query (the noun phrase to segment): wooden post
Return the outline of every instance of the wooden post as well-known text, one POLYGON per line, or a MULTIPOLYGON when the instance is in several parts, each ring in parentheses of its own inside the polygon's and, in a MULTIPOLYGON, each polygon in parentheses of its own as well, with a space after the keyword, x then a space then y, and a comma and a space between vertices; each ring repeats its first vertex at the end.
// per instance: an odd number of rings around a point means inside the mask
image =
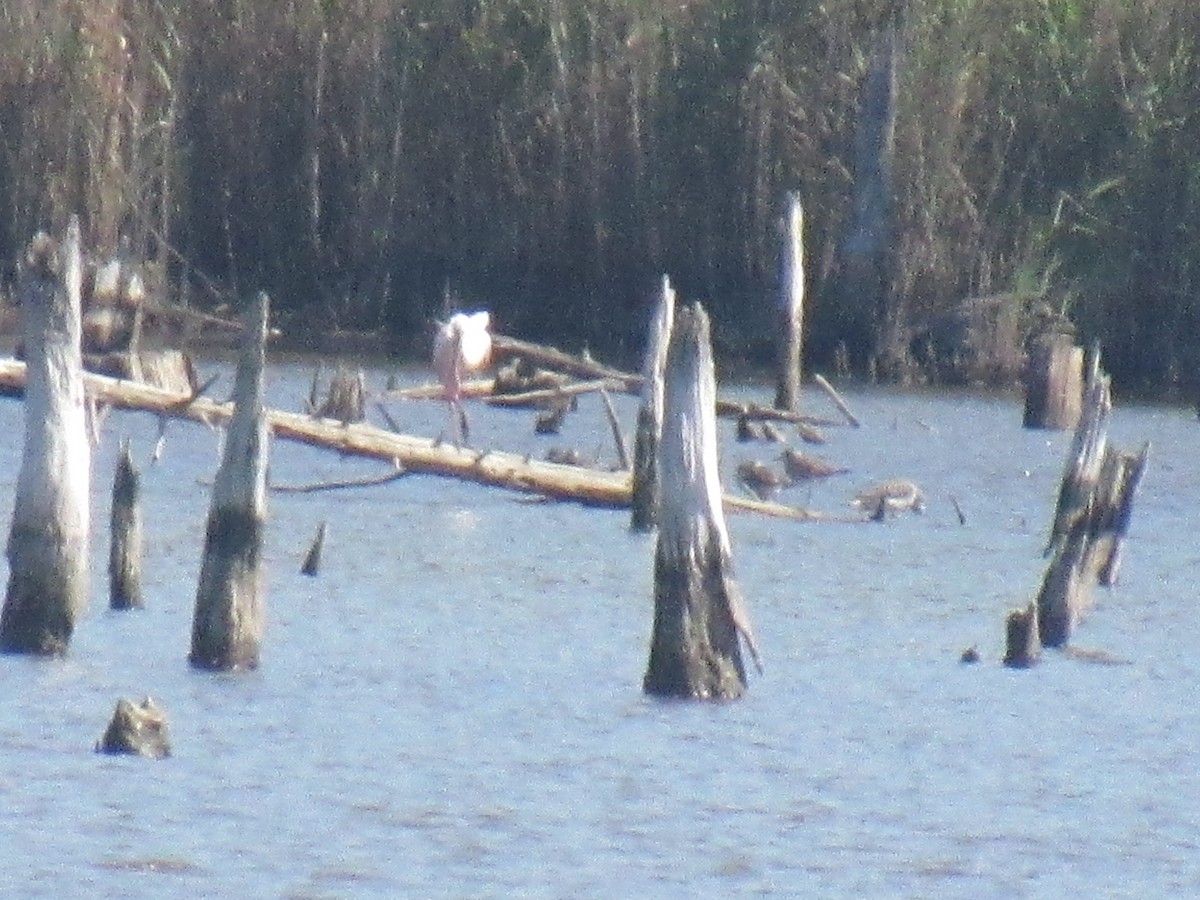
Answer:
POLYGON ((1031 603, 1027 608, 1014 610, 1009 613, 1006 620, 1006 651, 1003 661, 1004 665, 1015 668, 1026 668, 1035 664, 1039 659, 1041 648, 1039 637, 1038 605, 1031 603))
POLYGON ((759 658, 738 587, 732 577, 732 553, 723 513, 718 468, 715 405, 715 387, 708 318, 698 305, 676 311, 666 365, 659 475, 661 485, 657 544, 654 563, 655 609, 651 650, 643 687, 648 694, 697 699, 735 699, 745 692, 746 680, 738 638, 744 638, 756 663, 759 658))
POLYGON ((302 564, 301 573, 307 576, 314 577, 319 574, 323 546, 327 532, 327 523, 322 521, 319 525, 315 536, 302 564))
POLYGON ((141 587, 142 519, 139 499, 140 479, 133 462, 129 442, 125 441, 122 446, 114 478, 110 522, 110 549, 109 564, 110 586, 110 608, 116 610, 144 607, 141 587))
POLYGON ((1084 355, 1082 348, 1075 346, 1073 335, 1057 329, 1052 329, 1043 332, 1034 339, 1025 370, 1025 400, 1023 427, 1065 430, 1076 426, 1081 415, 1084 355))
POLYGON ((215 479, 206 531, 206 541, 194 616, 190 660, 193 666, 217 671, 257 667, 264 624, 264 603, 260 553, 266 516, 267 430, 263 399, 263 374, 269 300, 261 292, 245 314, 244 342, 238 364, 234 393, 235 409, 228 430, 223 456, 215 479))
POLYGON ((100 753, 138 755, 146 758, 161 759, 171 754, 167 717, 150 697, 146 697, 140 705, 123 698, 118 700, 113 717, 100 741, 96 745, 95 750, 100 753))
POLYGON ((659 301, 651 324, 641 390, 641 403, 638 411, 631 492, 631 528, 636 531, 650 531, 657 523, 658 465, 658 451, 662 427, 663 381, 668 346, 673 325, 676 297, 668 277, 664 274, 659 301))
POLYGON ((89 533, 90 450, 86 429, 81 349, 81 256, 79 222, 73 216, 61 247, 43 232, 30 243, 19 287, 27 365, 24 446, 7 549, 10 573, 3 611, 0 615, 0 649, 6 652, 53 654, 66 652, 76 623, 87 606, 89 533))
POLYGON ((774 404, 776 408, 795 412, 799 411, 802 365, 805 284, 803 238, 803 212, 798 192, 788 192, 787 199, 786 232, 780 267, 781 293, 780 300, 782 324, 779 339, 779 363, 780 367, 774 404))

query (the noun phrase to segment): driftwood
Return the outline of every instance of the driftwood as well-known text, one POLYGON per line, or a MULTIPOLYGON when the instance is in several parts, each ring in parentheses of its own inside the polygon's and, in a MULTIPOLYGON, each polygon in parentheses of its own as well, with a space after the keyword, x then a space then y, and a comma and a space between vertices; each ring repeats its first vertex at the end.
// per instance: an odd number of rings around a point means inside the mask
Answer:
POLYGON ((268 310, 268 296, 260 293, 248 310, 234 389, 235 408, 230 422, 223 455, 213 487, 201 572, 197 593, 189 660, 194 667, 219 670, 254 668, 258 665, 264 622, 264 602, 260 553, 266 516, 266 490, 268 433, 263 402, 263 376, 268 310))
POLYGON ((637 415, 631 495, 631 528, 636 531, 650 530, 656 523, 659 485, 658 466, 658 450, 661 438, 663 395, 663 379, 669 341, 673 324, 676 296, 668 277, 664 275, 658 304, 651 322, 644 366, 641 400, 637 415))
POLYGON ((79 221, 72 217, 61 248, 44 232, 31 241, 19 287, 24 339, 28 354, 24 445, 7 548, 10 575, 0 623, 0 649, 9 652, 53 654, 66 652, 77 620, 86 608, 88 587, 90 452, 85 419, 84 386, 81 352, 81 255, 79 221))
POLYGON ((849 425, 856 428, 861 426, 860 422, 850 409, 848 405, 832 385, 821 374, 816 374, 813 381, 830 399, 845 418, 849 425))
POLYGON ((676 311, 666 364, 659 474, 661 487, 654 569, 655 610, 649 662, 643 690, 654 695, 696 699, 737 699, 747 688, 740 644, 743 638, 756 663, 759 657, 740 592, 732 576, 732 552, 721 503, 714 407, 715 385, 707 315, 698 305, 676 311))
POLYGON ((1078 624, 1094 605, 1093 589, 1097 584, 1112 586, 1119 569, 1122 544, 1131 519, 1133 499, 1145 469, 1150 446, 1146 444, 1138 454, 1123 453, 1107 442, 1107 424, 1111 408, 1108 377, 1099 372, 1098 352, 1093 357, 1088 379, 1087 398, 1069 453, 1057 499, 1052 530, 1046 551, 1053 553, 1037 597, 1040 640, 1043 646, 1059 647, 1067 644, 1078 624))
POLYGON ((152 759, 161 759, 170 755, 171 751, 166 714, 147 696, 140 705, 123 698, 118 700, 113 716, 102 738, 96 745, 95 750, 100 753, 136 755, 152 759))
POLYGON ((789 192, 787 196, 786 231, 781 259, 780 276, 781 283, 780 300, 781 322, 779 352, 779 370, 775 400, 776 408, 798 412, 801 386, 805 287, 803 233, 803 212, 798 192, 789 192))
POLYGON ((139 476, 134 466, 129 441, 122 443, 114 478, 110 522, 110 545, 109 566, 110 588, 110 608, 116 610, 140 608, 144 605, 141 586, 142 539, 142 520, 139 496, 139 476))
POLYGON ((642 378, 595 361, 583 355, 573 355, 551 348, 502 335, 494 335, 493 340, 493 354, 499 358, 517 356, 526 361, 546 366, 560 372, 582 379, 600 379, 616 381, 622 384, 624 390, 632 393, 639 390, 642 378))

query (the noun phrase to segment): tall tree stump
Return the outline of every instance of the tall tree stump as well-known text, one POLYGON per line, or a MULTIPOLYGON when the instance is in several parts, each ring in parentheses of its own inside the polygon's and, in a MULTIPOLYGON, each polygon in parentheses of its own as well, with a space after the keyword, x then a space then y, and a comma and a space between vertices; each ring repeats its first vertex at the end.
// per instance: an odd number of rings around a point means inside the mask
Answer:
POLYGON ((667 356, 659 474, 661 485, 657 542, 654 563, 655 609, 649 662, 643 689, 653 695, 698 699, 734 699, 745 693, 746 679, 738 637, 744 638, 756 663, 759 659, 740 593, 733 579, 731 546, 724 518, 718 468, 714 377, 708 318, 698 305, 677 310, 667 356))
POLYGON ((140 478, 134 466, 129 441, 124 441, 122 446, 114 477, 111 506, 109 571, 110 581, 110 608, 116 610, 142 608, 144 604, 141 590, 142 520, 139 495, 140 491, 140 478))
POLYGON ((230 421, 223 456, 215 479, 206 530, 206 540, 194 616, 190 658, 191 665, 216 671, 257 667, 265 618, 261 554, 266 513, 266 481, 268 452, 263 379, 268 311, 268 297, 261 292, 244 315, 244 332, 234 391, 235 411, 230 421))
POLYGON ((1023 420, 1023 427, 1064 430, 1074 428, 1080 420, 1083 396, 1084 351, 1075 344, 1073 333, 1056 328, 1048 328, 1035 338, 1030 349, 1025 371, 1025 400, 1023 420))
POLYGON ((664 275, 659 300, 651 324, 644 369, 640 403, 638 411, 631 488, 631 528, 636 531, 649 531, 656 524, 659 485, 658 466, 658 454, 662 426, 663 382, 667 351, 673 324, 676 297, 668 277, 664 275))
POLYGON ((73 216, 61 247, 42 232, 30 244, 18 287, 27 360, 24 445, 7 548, 10 575, 0 623, 0 649, 9 652, 56 654, 66 651, 76 623, 87 606, 89 533, 90 449, 87 436, 80 340, 81 256, 79 222, 73 216))
POLYGON ((798 192, 788 192, 784 242, 780 262, 780 302, 781 327, 779 335, 779 369, 775 401, 775 409, 799 412, 802 368, 805 281, 803 239, 803 212, 798 192))

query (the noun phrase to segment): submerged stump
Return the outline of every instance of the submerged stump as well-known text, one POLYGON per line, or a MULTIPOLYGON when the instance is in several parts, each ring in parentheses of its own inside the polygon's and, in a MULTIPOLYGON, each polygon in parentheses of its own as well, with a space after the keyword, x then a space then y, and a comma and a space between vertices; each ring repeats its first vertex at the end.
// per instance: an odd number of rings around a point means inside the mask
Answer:
POLYGON ((90 449, 87 436, 80 340, 81 249, 78 219, 72 218, 61 248, 45 233, 35 236, 29 247, 18 290, 27 360, 24 446, 7 549, 10 574, 0 625, 0 650, 54 655, 66 651, 76 623, 87 605, 89 532, 90 449))
POLYGON ((656 525, 659 486, 658 459, 663 410, 663 379, 668 347, 674 318, 675 294, 667 276, 663 276, 660 298, 651 325, 641 390, 641 402, 638 409, 631 488, 631 528, 636 531, 649 531, 656 525))
POLYGON ((677 310, 666 362, 662 437, 660 447, 658 532, 654 563, 655 609, 649 662, 643 685, 646 694, 693 699, 735 699, 743 694, 747 685, 738 637, 743 638, 756 663, 759 657, 739 590, 733 579, 731 546, 723 514, 718 468, 714 377, 708 319, 699 305, 677 310))
POLYGON ((134 466, 129 441, 124 441, 114 477, 110 522, 110 548, 109 565, 110 587, 110 608, 116 610, 142 608, 144 604, 141 587, 142 535, 142 518, 140 504, 140 478, 134 466))
POLYGON ((153 759, 160 759, 169 756, 171 752, 166 714, 147 696, 140 705, 123 698, 118 700, 113 717, 100 741, 96 745, 95 750, 100 753, 137 755, 153 759))
POLYGON ((234 393, 235 410, 229 424, 223 456, 215 479, 206 530, 206 539, 193 623, 190 663, 199 668, 226 670, 257 667, 265 620, 261 554, 266 513, 267 437, 263 377, 268 310, 267 295, 260 293, 245 315, 244 343, 238 365, 234 393))

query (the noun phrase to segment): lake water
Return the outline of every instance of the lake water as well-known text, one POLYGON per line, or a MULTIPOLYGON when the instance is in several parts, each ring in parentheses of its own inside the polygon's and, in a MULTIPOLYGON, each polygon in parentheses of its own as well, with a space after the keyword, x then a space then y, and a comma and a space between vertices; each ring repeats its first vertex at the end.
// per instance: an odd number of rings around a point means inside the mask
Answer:
MULTIPOLYGON (((1130 661, 1103 667, 1049 653, 1038 668, 1018 672, 1002 667, 1004 613, 1032 598, 1045 568, 1041 555, 1069 435, 1021 430, 1017 399, 845 390, 864 428, 831 428, 822 454, 854 471, 790 496, 794 502, 843 513, 855 491, 882 477, 911 476, 927 489, 929 511, 876 524, 804 524, 735 513, 729 520, 736 569, 767 667, 741 701, 720 705, 658 701, 641 694, 652 616, 651 537, 629 535, 626 514, 551 503, 437 477, 414 476, 376 487, 313 493, 273 493, 266 543, 269 623, 259 671, 225 676, 191 670, 186 660, 217 435, 198 425, 171 423, 162 460, 148 466, 157 423, 142 413, 113 413, 95 459, 92 605, 64 659, 0 658, 5 700, 0 706, 0 880, 12 897, 335 897, 1135 897, 1200 895, 1200 674, 1196 628, 1198 422, 1184 410, 1116 403, 1110 437, 1127 450, 1152 439, 1151 465, 1138 500, 1121 585, 1104 593, 1074 642, 1130 661), (129 436, 143 475, 146 610, 107 611, 108 500, 117 441, 129 436), (93 754, 118 697, 153 695, 170 716, 174 755, 163 762, 93 754), (297 573, 308 543, 322 520, 330 528, 320 577, 297 573), (961 666, 958 655, 976 644, 982 664, 961 666), (968 520, 960 526, 948 496, 956 496, 968 520)), ((586 397, 559 439, 535 438, 530 414, 473 408, 473 444, 540 454, 555 444, 614 459, 599 399, 586 397)), ((380 465, 278 440, 272 447, 272 482, 293 485, 378 474, 380 465)), ((21 405, 0 402, 0 508, 7 517, 20 453, 21 405)), ((310 373, 305 366, 277 365, 269 375, 273 403, 298 410, 310 373)), ((437 403, 389 404, 404 431, 435 435, 447 419, 437 403)), ((732 443, 732 423, 722 422, 724 470, 778 448, 732 443)), ((721 392, 766 400, 763 388, 725 386, 721 392)), ((625 422, 633 420, 632 400, 618 398, 625 422)), ((830 409, 820 395, 808 395, 814 413, 830 409)), ((377 390, 388 372, 367 373, 377 390)))

